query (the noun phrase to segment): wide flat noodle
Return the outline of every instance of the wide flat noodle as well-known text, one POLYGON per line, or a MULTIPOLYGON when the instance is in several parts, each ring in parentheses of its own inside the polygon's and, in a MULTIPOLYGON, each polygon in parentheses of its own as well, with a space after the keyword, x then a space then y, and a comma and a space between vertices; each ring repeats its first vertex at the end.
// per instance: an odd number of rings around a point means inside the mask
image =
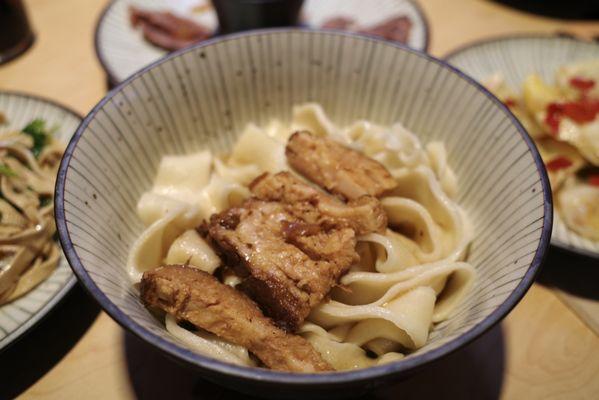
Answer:
POLYGON ((343 327, 344 332, 341 336, 334 330, 328 332, 318 325, 311 323, 306 323, 299 329, 298 333, 310 342, 315 349, 320 353, 327 362, 337 370, 347 370, 365 368, 390 362, 402 359, 404 355, 400 353, 393 352, 389 352, 375 359, 368 356, 365 349, 354 343, 344 341, 350 326, 343 327))
POLYGON ((145 225, 149 226, 166 215, 171 211, 183 208, 187 208, 189 205, 182 201, 169 196, 162 195, 151 192, 146 192, 140 198, 137 205, 137 214, 145 225))
POLYGON ((408 211, 416 216, 412 221, 413 228, 422 228, 423 230, 415 229, 413 238, 423 250, 420 260, 425 263, 447 258, 454 260, 462 258, 471 239, 471 229, 463 211, 446 195, 432 171, 424 166, 419 166, 413 170, 407 171, 396 177, 398 186, 389 197, 383 199, 382 203, 388 216, 390 226, 405 224, 409 223, 401 213, 408 211), (433 245, 427 255, 426 242, 422 241, 427 235, 431 238, 433 245), (434 225, 423 225, 422 221, 433 219, 434 225), (415 207, 413 203, 409 203, 404 200, 409 198, 423 207, 415 207))
POLYGON ((309 103, 293 107, 293 114, 292 123, 290 131, 297 131, 306 130, 318 136, 325 136, 334 135, 337 130, 335 126, 329 119, 320 105, 315 103, 309 103))
POLYGON ((174 316, 167 314, 165 318, 166 329, 180 341, 193 350, 200 354, 234 364, 244 366, 255 366, 255 364, 249 356, 248 350, 241 346, 230 343, 221 339, 214 335, 204 331, 200 331, 193 333, 179 326, 176 321, 174 316))
POLYGON ((220 259, 209 245, 198 233, 195 229, 189 229, 174 240, 170 247, 166 256, 166 264, 183 264, 195 267, 205 272, 212 274, 215 269, 219 267, 221 263, 220 259))
POLYGON ((128 273, 133 282, 139 282, 143 272, 165 263, 186 263, 211 273, 220 265, 220 260, 206 242, 198 234, 190 232, 212 214, 222 211, 243 201, 250 193, 246 185, 262 172, 256 165, 250 164, 239 166, 233 166, 213 157, 209 152, 203 151, 195 154, 180 156, 168 156, 161 162, 154 187, 142 195, 137 205, 137 212, 147 228, 134 243, 130 251, 127 264, 128 273))
POLYGON ((202 220, 202 216, 197 207, 182 205, 172 210, 149 226, 134 243, 130 251, 127 263, 127 271, 132 282, 140 282, 143 272, 161 265, 168 250, 175 239, 187 230, 191 229, 200 224, 202 220))
POLYGON ((186 155, 167 156, 163 157, 160 163, 152 192, 175 198, 185 198, 185 196, 196 196, 209 181, 211 170, 212 156, 209 151, 202 151, 197 153, 186 155))
POLYGON ((260 168, 254 164, 247 164, 239 166, 232 166, 224 162, 223 160, 216 158, 214 162, 215 171, 217 175, 227 181, 237 183, 241 185, 247 185, 261 173, 260 168))
POLYGON ((402 235, 397 233, 390 229, 387 229, 384 235, 376 233, 369 234, 359 237, 360 241, 359 245, 368 246, 363 251, 363 255, 357 268, 352 269, 373 272, 393 272, 421 263, 419 253, 421 251, 417 243, 402 235))
POLYGON ((203 204, 205 212, 204 211, 205 218, 207 218, 214 213, 220 212, 230 207, 238 205, 243 202, 245 198, 249 197, 250 193, 249 189, 245 186, 237 182, 223 178, 215 174, 211 178, 210 183, 204 188, 203 193, 204 199, 203 204))
POLYGON ((427 165, 428 162, 426 154, 418 138, 399 123, 397 123, 388 128, 384 128, 366 121, 359 121, 346 130, 343 135, 348 138, 355 147, 367 155, 379 161, 393 174, 393 171, 401 170, 405 168, 413 168, 419 165, 427 165))
POLYGON ((453 171, 448 164, 446 151, 442 142, 431 142, 426 145, 426 150, 431 167, 440 183, 445 194, 450 198, 455 198, 457 191, 457 179, 453 171))
POLYGON ((405 348, 414 349, 423 346, 427 340, 436 298, 436 293, 431 287, 421 286, 410 290, 404 294, 393 299, 382 306, 383 311, 374 308, 369 312, 374 318, 362 318, 350 331, 346 339, 361 346, 375 339, 386 339, 397 343, 405 348), (384 318, 387 312, 394 317, 390 319, 384 318))
POLYGON ((252 124, 248 125, 235 144, 229 159, 230 165, 237 166, 256 165, 260 172, 270 172, 275 173, 283 170, 288 169, 285 154, 285 142, 271 137, 258 127, 252 124))
MULTIPOLYGON (((141 197, 138 206, 139 217, 149 226, 132 248, 128 265, 133 281, 138 281, 143 271, 163 263, 187 263, 210 273, 221 265, 220 260, 194 229, 203 218, 238 204, 250 195, 247 185, 261 173, 289 170, 285 156, 285 143, 293 131, 306 129, 319 136, 331 136, 381 162, 398 182, 398 188, 380 200, 389 220, 389 228, 384 234, 372 233, 359 238, 357 249, 361 259, 341 280, 340 285, 331 291, 330 298, 316 307, 298 333, 307 339, 336 370, 362 368, 402 359, 406 354, 425 345, 432 325, 447 318, 474 283, 475 269, 463 261, 472 233, 466 214, 452 201, 457 192, 457 178, 449 166, 443 143, 432 142, 423 147, 418 137, 398 123, 387 128, 362 119, 345 128, 336 127, 318 104, 310 103, 294 107, 291 123, 272 120, 264 128, 249 124, 241 134, 230 155, 215 157, 205 152, 180 158, 181 166, 176 166, 177 158, 171 158, 161 164, 160 173, 162 177, 152 190, 141 197), (187 179, 184 172, 191 161, 205 169, 202 173, 196 170, 199 180, 187 179)), ((218 338, 184 330, 167 317, 168 329, 197 352, 247 366, 246 353, 224 347, 218 338)), ((222 272, 224 283, 234 286, 240 281, 227 267, 222 272)))
MULTIPOLYGON (((341 284, 345 285, 345 290, 338 290, 333 293, 333 299, 339 303, 337 310, 343 309, 344 315, 348 315, 349 309, 353 305, 375 305, 379 306, 412 289, 421 286, 428 286, 435 290, 437 295, 442 294, 435 304, 435 315, 433 319, 437 322, 447 317, 451 310, 463 297, 473 284, 475 277, 475 270, 469 263, 440 261, 435 263, 413 266, 397 272, 389 273, 365 272, 350 272, 341 279, 341 284), (350 307, 346 309, 340 306, 350 307)), ((321 308, 325 311, 329 310, 324 303, 321 308)))

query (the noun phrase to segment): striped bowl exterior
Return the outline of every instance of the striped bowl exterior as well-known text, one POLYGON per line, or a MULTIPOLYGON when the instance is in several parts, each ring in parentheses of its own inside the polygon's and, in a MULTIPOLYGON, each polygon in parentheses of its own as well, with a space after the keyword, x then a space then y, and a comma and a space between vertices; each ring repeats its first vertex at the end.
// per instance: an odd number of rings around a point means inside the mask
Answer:
MULTIPOLYGON (((522 35, 496 38, 474 43, 456 50, 447 56, 446 60, 469 75, 478 80, 482 80, 496 72, 502 73, 509 85, 516 89, 521 88, 521 84, 528 75, 535 72, 540 74, 546 81, 553 82, 556 70, 563 65, 582 60, 599 58, 599 45, 567 37, 547 36, 534 36, 522 35)), ((599 258, 599 242, 590 240, 582 237, 567 228, 560 218, 559 213, 555 213, 555 218, 551 243, 561 248, 585 255, 599 258)))
POLYGON ((171 55, 129 78, 100 102, 85 119, 70 144, 62 162, 57 189, 57 219, 61 241, 75 273, 108 313, 125 327, 166 352, 199 368, 206 377, 250 392, 276 383, 293 395, 305 390, 359 386, 380 383, 382 378, 396 376, 456 349, 483 333, 508 313, 530 286, 549 241, 552 219, 551 197, 546 175, 537 151, 517 121, 498 100, 472 80, 438 60, 394 43, 346 33, 283 29, 226 36, 171 55), (342 125, 363 117, 384 125, 399 121, 426 141, 441 140, 447 145, 449 160, 459 178, 459 200, 474 222, 475 232, 469 259, 479 273, 476 285, 451 319, 436 325, 426 346, 400 362, 358 371, 317 375, 299 375, 233 366, 200 356, 182 347, 142 305, 123 268, 131 245, 144 229, 134 210, 141 194, 151 186, 160 159, 164 154, 193 152, 207 147, 217 153, 228 151, 247 122, 264 124, 271 118, 289 119, 292 105, 307 101, 319 101, 336 123, 342 125))
MULTIPOLYGON (((70 269, 66 259, 62 257, 56 270, 51 274, 49 278, 21 298, 0 307, 0 351, 18 338, 45 316, 54 305, 58 303, 76 282, 75 278, 70 269)), ((46 120, 49 127, 57 126, 58 128, 54 136, 65 143, 67 143, 75 131, 82 118, 72 111, 51 101, 21 93, 0 91, 0 112, 4 113, 8 120, 8 125, 0 125, 0 131, 16 129, 21 129, 34 118, 41 118, 46 120)))
MULTIPOLYGON (((112 84, 118 84, 136 71, 164 56, 167 52, 150 44, 144 40, 140 30, 132 28, 129 19, 129 7, 133 5, 143 8, 161 10, 169 10, 188 17, 214 31, 218 26, 216 15, 211 9, 201 14, 190 12, 193 7, 209 3, 209 0, 113 0, 105 9, 96 26, 95 41, 96 53, 112 84)), ((311 28, 321 26, 327 19, 340 15, 350 17, 363 26, 369 26, 395 15, 407 15, 413 23, 408 44, 412 48, 425 51, 428 46, 428 26, 424 14, 415 1, 407 0, 306 0, 302 9, 301 16, 303 23, 311 28)))

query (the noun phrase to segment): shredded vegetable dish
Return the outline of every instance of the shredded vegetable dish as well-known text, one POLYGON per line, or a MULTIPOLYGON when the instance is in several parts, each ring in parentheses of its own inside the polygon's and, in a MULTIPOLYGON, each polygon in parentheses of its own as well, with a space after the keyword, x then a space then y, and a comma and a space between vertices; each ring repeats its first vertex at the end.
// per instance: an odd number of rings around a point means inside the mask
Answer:
POLYGON ((47 128, 45 120, 36 119, 20 130, 0 130, 0 305, 9 302, 28 292, 49 276, 56 267, 60 256, 60 250, 54 236, 56 231, 53 213, 53 198, 55 181, 58 168, 64 149, 63 145, 52 137, 52 130, 47 128))

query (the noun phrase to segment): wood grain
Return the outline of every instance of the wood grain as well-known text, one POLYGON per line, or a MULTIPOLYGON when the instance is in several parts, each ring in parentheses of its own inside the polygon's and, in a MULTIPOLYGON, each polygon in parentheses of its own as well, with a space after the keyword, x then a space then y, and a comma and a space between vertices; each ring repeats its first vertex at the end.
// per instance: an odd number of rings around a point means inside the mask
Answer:
MULTIPOLYGON (((599 338, 561 303, 550 287, 536 284, 501 325, 468 346, 406 381, 379 392, 379 398, 453 397, 458 398, 569 398, 592 399, 599 397, 599 338)), ((116 399, 172 397, 185 398, 240 398, 236 394, 203 381, 191 371, 165 358, 146 344, 126 333, 105 314, 101 313, 91 325, 83 327, 84 334, 76 337, 64 352, 20 392, 23 398, 63 399, 67 398, 116 399)), ((94 26, 105 0, 28 0, 27 4, 37 35, 35 46, 19 59, 0 67, 0 89, 22 90, 43 95, 61 101, 84 115, 105 94, 105 77, 95 57, 93 46, 94 26)), ((462 0, 423 0, 422 5, 428 17, 432 32, 431 53, 441 56, 457 46, 478 38, 513 32, 546 32, 565 31, 588 37, 599 35, 599 23, 567 22, 538 17, 505 8, 488 1, 462 0)), ((70 328, 68 319, 62 322, 55 316, 50 316, 41 327, 55 334, 70 328)), ((26 352, 18 346, 31 344, 25 339, 3 356, 2 365, 12 365, 11 359, 22 357, 26 352)), ((72 300, 59 311, 76 315, 81 299, 72 300)), ((18 374, 28 374, 27 367, 18 374)))
POLYGON ((599 338, 569 311, 555 296, 549 289, 536 284, 506 320, 505 329, 508 360, 506 383, 503 393, 506 398, 571 399, 596 398, 599 391, 599 338))

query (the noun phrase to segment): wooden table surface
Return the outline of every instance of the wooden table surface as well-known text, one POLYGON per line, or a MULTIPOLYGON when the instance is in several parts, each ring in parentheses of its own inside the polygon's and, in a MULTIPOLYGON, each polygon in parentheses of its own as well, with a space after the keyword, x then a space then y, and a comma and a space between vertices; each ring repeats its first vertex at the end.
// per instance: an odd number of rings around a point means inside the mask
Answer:
MULTIPOLYGON (((472 344, 422 371, 418 375, 373 394, 376 398, 477 398, 566 398, 599 399, 599 338, 555 296, 555 287, 599 301, 599 268, 597 263, 552 250, 539 280, 504 321, 472 344)), ((0 355, 0 398, 81 398, 102 399, 179 397, 208 399, 241 397, 236 394, 206 382, 192 372, 159 354, 149 346, 120 328, 78 286, 44 321, 17 343, 0 355)), ((35 44, 24 56, 0 67, 0 88, 25 91, 53 98, 85 114, 106 92, 105 77, 95 56, 93 45, 94 25, 107 0, 26 0, 37 37, 35 44)), ((475 39, 511 32, 568 32, 587 37, 599 36, 599 22, 569 22, 538 17, 482 0, 420 0, 429 20, 432 37, 430 53, 440 56, 457 46, 475 39)))

